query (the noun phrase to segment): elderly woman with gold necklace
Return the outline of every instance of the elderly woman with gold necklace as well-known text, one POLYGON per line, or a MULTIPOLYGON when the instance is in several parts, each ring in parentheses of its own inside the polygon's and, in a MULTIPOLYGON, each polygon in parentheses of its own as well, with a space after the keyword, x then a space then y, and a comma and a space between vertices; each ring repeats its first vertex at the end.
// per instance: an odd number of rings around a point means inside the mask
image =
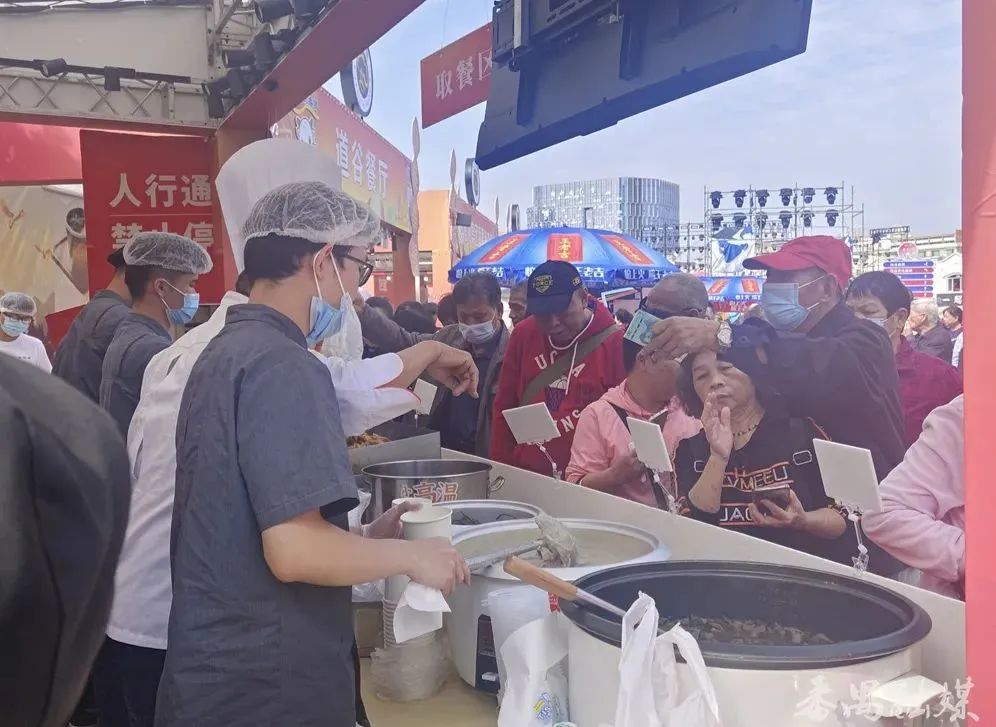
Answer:
POLYGON ((762 365, 758 358, 759 345, 769 329, 765 323, 738 325, 734 347, 719 353, 706 351, 684 359, 678 391, 689 414, 700 418, 704 429, 695 437, 682 441, 677 450, 675 466, 680 511, 690 517, 833 560, 849 564, 858 547, 848 519, 826 495, 812 444, 814 438, 827 439, 825 432, 810 419, 788 417, 772 389, 764 385, 762 365))

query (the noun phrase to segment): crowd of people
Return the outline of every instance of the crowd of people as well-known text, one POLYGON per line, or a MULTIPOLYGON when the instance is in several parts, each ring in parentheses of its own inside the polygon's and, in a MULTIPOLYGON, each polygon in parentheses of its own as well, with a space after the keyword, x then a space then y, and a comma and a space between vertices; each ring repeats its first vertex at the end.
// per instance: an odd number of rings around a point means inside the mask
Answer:
MULTIPOLYGON (((64 616, 80 664, 96 654, 93 681, 102 727, 213 724, 363 724, 348 587, 400 574, 446 593, 470 576, 464 561, 446 540, 399 541, 400 515, 413 505, 395 506, 368 525, 351 530, 346 515, 359 502, 345 439, 413 408, 409 387, 420 376, 438 385, 427 419, 443 446, 547 475, 552 471, 572 483, 850 565, 857 549, 856 526, 870 538, 870 569, 958 596, 964 581, 964 501, 962 477, 961 310, 914 300, 895 276, 881 271, 852 278, 850 249, 834 237, 801 237, 744 264, 765 273, 760 306, 735 326, 714 316, 702 280, 686 274, 669 274, 644 293, 639 310, 658 318, 648 343, 624 335, 633 313, 614 313, 588 291, 576 267, 560 260, 542 263, 504 299, 498 279, 487 273, 467 274, 439 304, 400 303, 359 293, 373 271, 367 257, 380 223, 366 207, 318 182, 281 185, 257 200, 234 245, 241 275, 208 321, 178 337, 199 307, 196 280, 212 268, 201 245, 169 233, 141 233, 109 258, 115 277, 82 309, 56 353, 54 368, 25 330, 36 309, 30 296, 11 292, 0 298, 0 378, 8 391, 0 415, 21 422, 26 450, 55 452, 49 475, 90 488, 97 507, 78 525, 99 534, 100 553, 80 552, 48 566, 52 578, 90 584, 89 612, 64 616), (885 507, 858 522, 826 495, 813 440, 832 440, 870 450, 885 507), (546 405, 560 433, 544 449, 516 441, 503 412, 535 402, 546 405), (671 473, 650 471, 635 455, 629 419, 658 423, 674 467, 671 473), (87 620, 106 623, 102 642, 79 637, 87 620)), ((83 685, 86 669, 59 672, 83 685)), ((22 451, 21 475, 37 465, 22 451)))

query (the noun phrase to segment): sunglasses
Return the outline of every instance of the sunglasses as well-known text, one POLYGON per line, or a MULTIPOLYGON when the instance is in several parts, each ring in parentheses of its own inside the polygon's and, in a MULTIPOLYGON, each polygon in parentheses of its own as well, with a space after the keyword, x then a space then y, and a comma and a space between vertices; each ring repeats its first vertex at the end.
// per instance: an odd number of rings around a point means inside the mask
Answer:
POLYGON ((359 274, 358 285, 363 286, 370 278, 374 270, 374 266, 370 263, 368 261, 359 259, 348 254, 341 256, 358 264, 359 274))

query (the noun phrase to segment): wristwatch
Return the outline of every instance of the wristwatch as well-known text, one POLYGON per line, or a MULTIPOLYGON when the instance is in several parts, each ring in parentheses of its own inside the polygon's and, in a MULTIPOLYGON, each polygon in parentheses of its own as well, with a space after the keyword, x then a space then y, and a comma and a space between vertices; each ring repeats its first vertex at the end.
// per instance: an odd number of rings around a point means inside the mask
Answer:
POLYGON ((728 350, 732 345, 732 329, 729 323, 725 320, 720 322, 719 328, 717 332, 717 340, 720 351, 728 350))

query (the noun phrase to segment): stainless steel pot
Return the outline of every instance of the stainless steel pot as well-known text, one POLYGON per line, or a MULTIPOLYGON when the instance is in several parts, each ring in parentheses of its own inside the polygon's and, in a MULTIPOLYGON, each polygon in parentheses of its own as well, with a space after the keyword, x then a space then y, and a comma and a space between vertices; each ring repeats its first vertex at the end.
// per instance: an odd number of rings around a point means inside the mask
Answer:
POLYGON ((492 465, 484 462, 461 460, 430 459, 380 463, 363 468, 362 473, 372 489, 371 516, 376 517, 388 509, 393 499, 401 497, 425 497, 437 503, 488 498, 504 485, 504 477, 491 478, 492 465))

